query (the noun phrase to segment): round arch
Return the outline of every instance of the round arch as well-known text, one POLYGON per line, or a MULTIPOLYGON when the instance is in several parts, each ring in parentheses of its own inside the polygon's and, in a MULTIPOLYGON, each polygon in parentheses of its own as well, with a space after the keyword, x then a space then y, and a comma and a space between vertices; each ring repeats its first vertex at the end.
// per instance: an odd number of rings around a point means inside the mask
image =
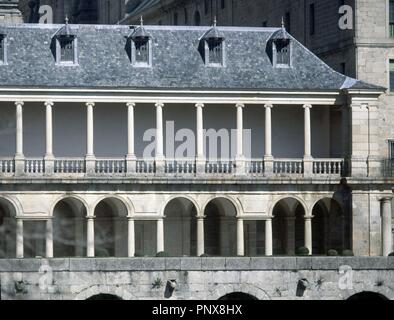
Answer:
POLYGON ((174 197, 166 203, 163 214, 164 218, 164 236, 166 252, 171 256, 195 256, 197 253, 197 223, 196 219, 198 214, 198 207, 196 207, 196 203, 188 197, 178 196, 180 197, 174 197))
POLYGON ((134 295, 130 292, 127 290, 120 287, 109 286, 103 285, 93 285, 83 290, 77 294, 74 300, 86 300, 92 297, 99 295, 107 295, 114 296, 118 297, 123 300, 134 300, 136 299, 134 295))
POLYGON ((133 216, 135 212, 135 210, 133 204, 129 200, 118 195, 112 194, 110 195, 105 195, 96 200, 92 207, 92 212, 94 212, 97 206, 102 202, 108 200, 115 199, 120 201, 125 207, 127 212, 127 216, 133 216))
POLYGON ((240 284, 232 284, 220 286, 217 286, 209 291, 207 298, 207 300, 219 300, 223 297, 228 296, 235 293, 251 296, 258 300, 271 300, 271 299, 267 292, 255 285, 246 283, 240 284))
POLYGON ((351 301, 355 301, 359 300, 360 301, 366 300, 371 301, 385 301, 390 299, 380 293, 371 291, 364 291, 351 295, 345 300, 351 301))
POLYGON ((239 301, 246 300, 244 301, 251 300, 258 300, 257 298, 250 294, 241 292, 232 292, 234 293, 230 293, 218 299, 220 301, 239 301))
POLYGON ((57 198, 56 198, 52 205, 50 209, 50 216, 53 216, 54 210, 57 204, 61 201, 67 199, 74 199, 82 203, 86 211, 86 214, 89 215, 90 211, 90 207, 86 201, 86 200, 81 197, 77 195, 71 194, 64 194, 57 198))
POLYGON ((204 204, 202 207, 202 212, 205 212, 207 205, 211 202, 218 199, 225 199, 231 202, 234 207, 236 211, 236 216, 242 216, 243 214, 243 210, 241 205, 238 200, 230 196, 226 195, 216 195, 211 197, 204 203, 204 204))
POLYGON ((276 205, 281 201, 287 199, 293 199, 299 202, 302 206, 306 215, 309 211, 309 208, 305 201, 300 197, 295 195, 284 195, 280 197, 271 202, 271 206, 270 206, 268 211, 270 216, 274 215, 273 214, 273 211, 276 205))
POLYGON ((0 258, 14 258, 16 254, 16 218, 18 215, 18 209, 16 205, 12 198, 0 196, 0 258))
POLYGON ((165 209, 169 203, 175 199, 185 199, 191 202, 194 206, 196 208, 197 214, 202 212, 197 200, 190 196, 186 195, 176 195, 172 196, 164 202, 164 203, 161 208, 160 215, 160 216, 164 216, 165 209))

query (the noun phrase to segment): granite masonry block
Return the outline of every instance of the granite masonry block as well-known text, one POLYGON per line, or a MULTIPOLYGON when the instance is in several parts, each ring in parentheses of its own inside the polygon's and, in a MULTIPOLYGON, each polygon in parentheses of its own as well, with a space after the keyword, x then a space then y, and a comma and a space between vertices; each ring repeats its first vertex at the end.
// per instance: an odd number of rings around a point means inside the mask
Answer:
POLYGON ((240 258, 226 258, 226 270, 249 270, 250 268, 250 258, 244 258, 238 257, 240 258))

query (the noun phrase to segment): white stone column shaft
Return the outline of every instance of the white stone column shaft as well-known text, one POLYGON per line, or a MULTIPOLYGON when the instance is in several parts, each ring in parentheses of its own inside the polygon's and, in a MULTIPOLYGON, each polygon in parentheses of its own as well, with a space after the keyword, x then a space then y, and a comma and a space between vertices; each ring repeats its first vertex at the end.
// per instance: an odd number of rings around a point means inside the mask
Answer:
POLYGON ((24 254, 24 243, 23 224, 23 220, 18 218, 16 220, 16 258, 23 258, 24 254))
POLYGON ((164 222, 162 218, 157 220, 157 252, 163 252, 164 250, 164 222))
POLYGON ((54 254, 53 247, 53 219, 51 218, 46 221, 46 257, 49 258, 53 258, 54 254))
POLYGON ((133 218, 129 218, 128 221, 128 257, 134 257, 135 253, 135 222, 133 218))
POLYGON ((87 157, 93 157, 94 155, 94 115, 93 111, 94 103, 90 102, 88 102, 87 104, 86 102, 87 110, 87 157))
POLYGON ((94 221, 94 217, 90 216, 88 217, 87 218, 87 256, 90 257, 94 257, 95 255, 95 238, 94 221))
POLYGON ((134 113, 135 103, 129 103, 127 104, 128 124, 128 157, 130 158, 134 158, 135 156, 135 130, 134 117, 134 113))
POLYGON ((204 229, 204 218, 202 217, 197 217, 197 256, 200 256, 205 253, 205 248, 204 229))
POLYGON ((196 103, 197 123, 197 159, 201 159, 205 158, 204 151, 204 147, 203 118, 203 110, 204 104, 200 103, 198 103, 197 105, 196 103))
POLYGON ((237 218, 237 255, 240 256, 244 256, 245 253, 244 248, 244 220, 241 218, 237 218))
POLYGON ((272 256, 273 254, 273 243, 272 224, 272 218, 265 220, 265 255, 268 256, 272 256))
POLYGON ((305 105, 303 106, 304 110, 304 157, 307 158, 311 158, 311 118, 310 113, 312 106, 310 105, 305 105))
POLYGON ((268 157, 272 157, 272 116, 271 111, 273 107, 272 105, 265 105, 265 157, 270 158, 268 157))
POLYGON ((164 104, 162 103, 156 103, 156 154, 156 158, 160 158, 158 159, 164 158, 164 154, 163 133, 163 110, 164 104))
POLYGON ((304 219, 304 232, 305 240, 304 238, 305 243, 304 245, 309 251, 309 255, 312 255, 312 216, 305 216, 304 219))
POLYGON ((244 105, 239 103, 237 105, 236 103, 237 113, 237 158, 243 158, 243 112, 244 105))
POLYGON ((388 256, 392 251, 393 253, 392 232, 392 223, 391 202, 391 198, 386 198, 382 199, 382 215, 381 213, 382 219, 382 252, 383 256, 388 256))
POLYGON ((18 157, 23 157, 23 107, 24 103, 22 102, 17 102, 15 103, 16 109, 16 152, 15 156, 18 157))
POLYGON ((45 157, 50 158, 54 157, 53 156, 53 128, 52 111, 53 103, 51 102, 47 102, 45 103, 46 109, 46 152, 45 157))

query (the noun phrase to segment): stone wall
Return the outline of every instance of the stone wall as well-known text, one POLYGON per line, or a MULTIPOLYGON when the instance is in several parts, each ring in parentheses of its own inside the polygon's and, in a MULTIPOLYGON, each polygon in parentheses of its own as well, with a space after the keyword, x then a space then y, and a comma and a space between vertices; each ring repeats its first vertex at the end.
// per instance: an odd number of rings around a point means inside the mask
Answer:
POLYGON ((346 299, 359 292, 374 292, 394 300, 394 291, 391 285, 394 280, 394 258, 317 257, 313 258, 292 257, 292 258, 276 257, 274 258, 144 258, 122 259, 57 259, 47 260, 43 259, 25 260, 0 260, 1 299, 87 299, 98 294, 111 294, 120 298, 133 300, 144 299, 181 299, 216 300, 230 293, 239 292, 249 294, 258 299, 265 300, 298 299, 346 299), (175 291, 169 289, 169 281, 175 285, 175 291))

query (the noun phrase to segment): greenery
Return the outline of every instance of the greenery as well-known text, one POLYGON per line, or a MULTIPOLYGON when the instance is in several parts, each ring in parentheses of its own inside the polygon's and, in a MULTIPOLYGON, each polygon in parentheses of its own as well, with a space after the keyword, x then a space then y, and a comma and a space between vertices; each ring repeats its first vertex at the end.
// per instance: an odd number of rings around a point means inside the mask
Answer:
POLYGON ((201 254, 200 257, 210 257, 210 255, 205 253, 203 254, 201 254))
POLYGON ((343 250, 342 255, 343 256, 354 256, 354 254, 352 250, 346 249, 348 250, 343 250))
POLYGON ((299 247, 298 249, 297 247, 296 254, 296 255, 301 256, 308 256, 309 254, 309 249, 305 247, 299 247))
POLYGON ((159 252, 156 254, 156 257, 169 257, 169 254, 167 252, 163 251, 159 252))
POLYGON ((334 249, 329 249, 327 252, 327 256, 338 256, 338 251, 334 249))

